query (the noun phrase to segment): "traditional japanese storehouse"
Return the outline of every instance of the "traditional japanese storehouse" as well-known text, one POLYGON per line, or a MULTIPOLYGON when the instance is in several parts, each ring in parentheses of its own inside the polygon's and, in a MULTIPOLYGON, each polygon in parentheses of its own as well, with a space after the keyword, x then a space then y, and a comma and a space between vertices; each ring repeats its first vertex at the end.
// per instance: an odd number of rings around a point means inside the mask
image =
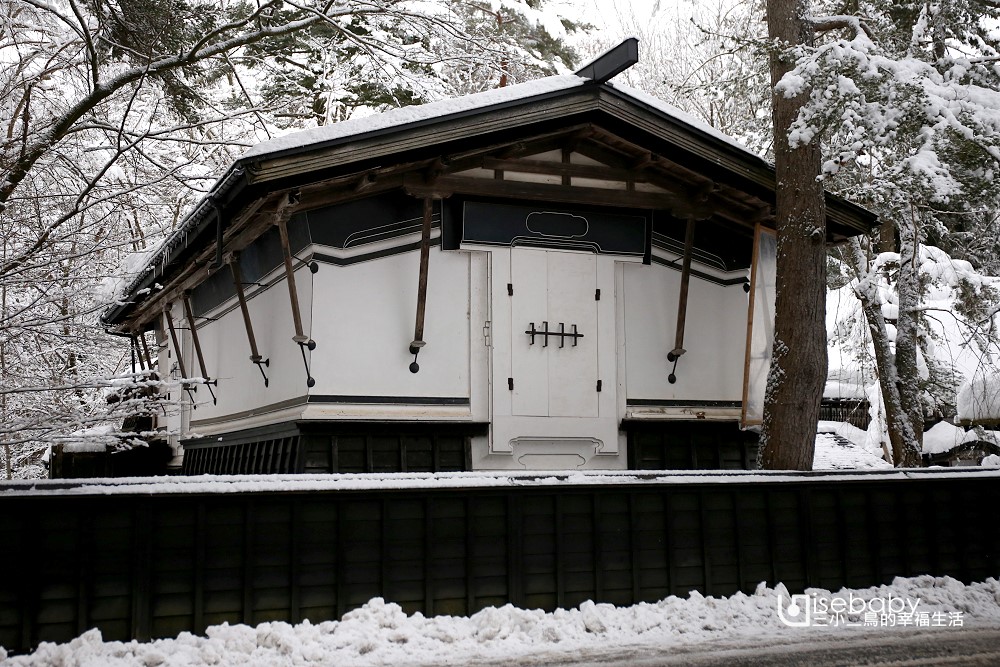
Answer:
MULTIPOLYGON (((573 75, 555 77, 295 133, 259 144, 235 163, 128 287, 125 300, 103 316, 112 332, 132 337, 164 374, 209 379, 182 392, 184 409, 160 423, 182 452, 185 473, 512 469, 737 468, 752 465, 756 436, 745 428, 759 418, 772 306, 774 170, 767 162, 711 128, 648 96, 608 81, 637 59, 637 42, 630 39, 573 75)), ((827 242, 836 243, 871 229, 875 216, 854 204, 829 196, 827 242)))

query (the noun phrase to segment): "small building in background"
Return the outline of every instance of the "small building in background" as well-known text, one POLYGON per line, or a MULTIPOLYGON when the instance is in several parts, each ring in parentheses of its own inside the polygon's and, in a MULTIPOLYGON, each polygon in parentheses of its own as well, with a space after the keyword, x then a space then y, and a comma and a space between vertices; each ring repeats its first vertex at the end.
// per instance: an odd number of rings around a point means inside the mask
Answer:
MULTIPOLYGON (((637 41, 630 39, 573 75, 555 77, 294 133, 257 145, 233 165, 128 286, 123 301, 103 315, 113 332, 131 337, 149 365, 166 377, 207 379, 173 391, 183 407, 156 423, 176 447, 184 473, 358 472, 539 469, 752 468, 758 437, 747 427, 759 422, 773 320, 775 171, 767 162, 713 129, 647 95, 609 81, 637 60, 637 41)), ((873 228, 874 214, 829 195, 827 242, 836 243, 873 228)))

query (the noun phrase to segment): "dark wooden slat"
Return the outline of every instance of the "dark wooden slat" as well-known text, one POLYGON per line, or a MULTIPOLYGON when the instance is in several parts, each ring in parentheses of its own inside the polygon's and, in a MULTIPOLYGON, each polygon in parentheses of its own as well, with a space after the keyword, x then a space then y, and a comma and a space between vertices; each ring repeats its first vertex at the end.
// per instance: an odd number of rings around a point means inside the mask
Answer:
POLYGON ((507 547, 506 551, 507 569, 507 592, 509 600, 516 606, 524 607, 523 570, 523 536, 522 529, 524 518, 521 498, 514 495, 507 497, 506 507, 507 547))
POLYGON ((554 522, 556 533, 554 548, 555 552, 554 556, 555 568, 556 605, 561 608, 565 606, 565 576, 564 569, 558 565, 563 561, 563 546, 566 540, 564 528, 565 520, 565 510, 563 500, 562 494, 554 496, 554 522))
POLYGON ((434 499, 429 497, 423 501, 424 530, 423 535, 423 556, 424 602, 423 607, 425 615, 432 617, 435 613, 435 590, 434 581, 436 572, 433 565, 434 559, 434 536, 433 532, 434 518, 434 499))
POLYGON ((289 599, 289 622, 298 624, 301 620, 301 589, 299 577, 299 555, 300 551, 299 546, 303 537, 301 514, 302 496, 290 499, 289 510, 290 514, 288 579, 290 588, 289 599))
POLYGON ((242 569, 242 593, 241 622, 247 624, 253 624, 254 555, 254 547, 256 514, 254 510, 254 503, 252 499, 248 499, 245 504, 244 511, 244 521, 242 539, 242 557, 241 561, 242 569))
POLYGON ((132 636, 142 642, 151 638, 151 612, 150 607, 152 594, 150 565, 151 561, 152 525, 152 513, 149 502, 139 501, 133 509, 132 522, 133 527, 131 551, 133 556, 130 589, 132 593, 131 602, 131 616, 130 623, 132 636))

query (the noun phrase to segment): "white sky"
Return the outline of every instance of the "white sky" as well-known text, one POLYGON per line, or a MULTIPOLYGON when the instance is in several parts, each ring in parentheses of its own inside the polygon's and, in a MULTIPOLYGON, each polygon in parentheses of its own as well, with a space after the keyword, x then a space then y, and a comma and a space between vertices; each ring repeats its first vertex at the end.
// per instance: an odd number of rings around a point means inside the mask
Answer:
POLYGON ((645 21, 652 17, 655 11, 664 12, 683 11, 685 7, 697 5, 700 0, 579 0, 575 2, 568 0, 567 5, 566 15, 582 14, 585 19, 599 29, 611 32, 622 32, 622 19, 633 15, 638 19, 645 21))

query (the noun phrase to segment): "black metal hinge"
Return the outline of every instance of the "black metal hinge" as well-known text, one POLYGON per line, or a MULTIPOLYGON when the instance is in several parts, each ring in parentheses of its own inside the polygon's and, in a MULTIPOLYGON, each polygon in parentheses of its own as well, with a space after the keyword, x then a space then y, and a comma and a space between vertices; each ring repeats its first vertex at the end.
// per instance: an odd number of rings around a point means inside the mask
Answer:
POLYGON ((508 389, 512 391, 514 388, 514 381, 512 377, 507 378, 508 385, 508 389))
POLYGON ((598 379, 600 380, 597 380, 596 389, 597 393, 602 391, 602 380, 598 379))
POLYGON ((596 301, 600 301, 601 297, 601 290, 598 288, 595 293, 595 299, 596 301))
POLYGON ((514 290, 513 292, 513 287, 512 283, 508 283, 507 286, 507 291, 509 296, 513 296, 514 290))

